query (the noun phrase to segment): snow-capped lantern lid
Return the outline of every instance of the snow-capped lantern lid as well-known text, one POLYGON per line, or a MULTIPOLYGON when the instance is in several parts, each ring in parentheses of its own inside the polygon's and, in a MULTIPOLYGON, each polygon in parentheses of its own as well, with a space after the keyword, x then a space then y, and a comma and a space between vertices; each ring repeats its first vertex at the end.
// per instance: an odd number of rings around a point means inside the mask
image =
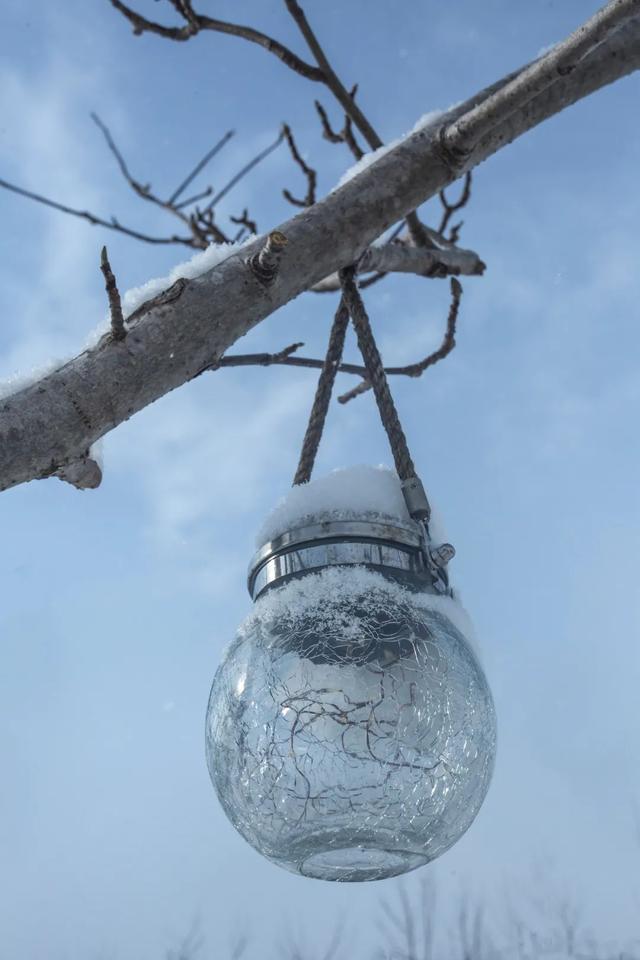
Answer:
POLYGON ((335 471, 327 476, 293 488, 267 519, 258 538, 258 549, 249 566, 248 589, 254 601, 270 587, 332 565, 358 565, 370 568, 430 593, 450 594, 445 565, 455 552, 449 544, 439 544, 426 524, 411 517, 406 504, 406 494, 396 474, 384 468, 361 467, 335 471))

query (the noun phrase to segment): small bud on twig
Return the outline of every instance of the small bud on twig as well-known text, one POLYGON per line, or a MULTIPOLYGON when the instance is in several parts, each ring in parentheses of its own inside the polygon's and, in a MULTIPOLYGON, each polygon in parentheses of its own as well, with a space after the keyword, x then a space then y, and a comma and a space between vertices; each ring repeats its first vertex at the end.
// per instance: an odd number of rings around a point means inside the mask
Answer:
POLYGON ((260 252, 249 259, 248 264, 258 280, 266 286, 273 282, 277 274, 281 258, 288 240, 286 236, 280 231, 273 231, 268 236, 265 243, 260 252))

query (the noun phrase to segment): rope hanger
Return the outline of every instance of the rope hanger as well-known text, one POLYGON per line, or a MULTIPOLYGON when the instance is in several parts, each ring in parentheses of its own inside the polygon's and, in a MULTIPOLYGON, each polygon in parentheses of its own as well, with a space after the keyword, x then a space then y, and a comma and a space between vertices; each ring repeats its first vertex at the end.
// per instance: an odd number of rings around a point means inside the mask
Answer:
POLYGON ((417 475, 374 336, 366 309, 355 281, 355 266, 349 266, 339 272, 342 295, 333 321, 326 356, 321 370, 293 484, 297 486, 310 480, 323 430, 338 367, 341 361, 347 326, 351 318, 368 377, 371 384, 382 423, 386 432, 409 512, 412 517, 427 523, 430 515, 430 508, 421 482, 417 475))

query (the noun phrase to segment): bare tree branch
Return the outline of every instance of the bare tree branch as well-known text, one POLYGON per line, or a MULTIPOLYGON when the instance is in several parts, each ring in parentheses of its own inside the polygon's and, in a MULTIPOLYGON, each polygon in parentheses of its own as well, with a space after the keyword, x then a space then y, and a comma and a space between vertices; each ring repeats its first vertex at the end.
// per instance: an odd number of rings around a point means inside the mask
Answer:
POLYGON ((376 149, 383 145, 383 142, 366 117, 355 102, 355 98, 342 83, 331 66, 323 49, 309 23, 303 10, 297 0, 285 0, 286 7, 298 27, 321 71, 323 80, 341 105, 346 115, 352 119, 367 141, 371 149, 376 149))
MULTIPOLYGON (((167 202, 171 206, 175 205, 176 201, 186 188, 226 144, 235 134, 235 131, 231 130, 226 132, 223 136, 205 155, 196 165, 184 180, 173 193, 167 202)), ((186 200, 183 205, 188 205, 193 200, 186 200)), ((199 199, 202 194, 196 199, 199 199)))
POLYGON ((128 183, 137 195, 144 199, 157 204, 166 208, 169 205, 160 200, 152 194, 150 184, 143 185, 132 176, 129 170, 121 152, 115 143, 109 129, 95 112, 91 112, 91 118, 101 131, 104 137, 109 149, 115 158, 123 176, 128 183))
POLYGON ((258 233, 256 221, 253 220, 249 217, 247 208, 245 208, 239 217, 229 216, 232 222, 245 228, 247 232, 254 234, 258 233))
POLYGON ((203 212, 207 213, 213 209, 245 176, 268 156, 283 142, 284 136, 282 130, 274 142, 261 151, 239 170, 228 182, 223 188, 215 194, 213 198, 205 208, 203 212))
POLYGON ((350 150, 356 161, 360 160, 364 156, 364 152, 358 143, 353 132, 352 121, 350 117, 345 113, 344 118, 343 129, 339 132, 334 131, 326 111, 320 101, 315 100, 314 105, 320 119, 324 138, 330 142, 335 144, 340 143, 345 143, 350 150))
MULTIPOLYGON (((293 344, 276 353, 234 354, 225 355, 211 365, 209 369, 214 370, 227 367, 262 366, 282 365, 306 369, 322 369, 324 361, 322 359, 302 357, 291 355, 304 344, 293 344)), ((366 368, 360 364, 342 363, 337 368, 338 372, 362 376, 366 376, 366 368)), ((401 368, 384 368, 387 374, 402 372, 401 368)))
MULTIPOLYGON (((463 173, 549 117, 596 90, 640 67, 640 18, 634 18, 610 34, 564 74, 526 102, 526 109, 514 109, 511 95, 513 74, 440 117, 438 123, 408 136, 355 178, 278 228, 289 240, 275 280, 267 289, 251 274, 246 258, 257 255, 264 242, 259 240, 198 278, 182 279, 178 289, 156 300, 129 322, 128 336, 120 342, 107 335, 99 343, 41 379, 0 400, 0 489, 36 478, 52 475, 84 456, 93 442, 143 407, 212 366, 242 336, 272 312, 343 265, 353 263, 376 238, 463 173), (483 129, 489 130, 471 147, 460 120, 487 101, 492 106, 483 112, 483 129)), ((524 71, 544 68, 545 56, 524 71)))
MULTIPOLYGON (((276 140, 246 163, 214 197, 203 211, 197 207, 190 213, 183 212, 186 208, 202 198, 211 196, 211 187, 177 204, 172 199, 165 201, 154 194, 149 184, 143 184, 133 177, 107 126, 95 113, 92 118, 103 134, 109 148, 116 160, 124 178, 138 196, 177 217, 190 231, 190 236, 171 235, 167 237, 156 237, 124 226, 113 216, 109 220, 64 204, 0 179, 0 187, 11 191, 64 213, 84 219, 93 225, 99 225, 150 244, 179 244, 198 250, 205 249, 211 243, 227 243, 231 240, 215 221, 213 209, 245 176, 275 150, 284 138, 282 131, 276 140)), ((228 141, 232 134, 230 130, 205 156, 195 167, 174 193, 173 197, 178 196, 209 161, 228 141)))
POLYGON ((179 203, 175 204, 175 210, 182 210, 191 205, 204 198, 212 195, 213 191, 213 187, 209 184, 205 189, 198 193, 187 198, 179 203))
MULTIPOLYGON (((382 146, 383 142, 355 101, 357 85, 350 91, 343 84, 331 66, 323 49, 297 0, 285 0, 285 4, 317 63, 317 69, 307 64, 272 38, 250 28, 220 21, 195 13, 191 3, 184 0, 173 4, 178 13, 186 20, 186 26, 179 28, 169 28, 146 19, 119 0, 111 0, 112 4, 132 23, 136 35, 148 31, 170 39, 182 41, 187 40, 202 30, 212 30, 235 35, 259 44, 277 55, 290 68, 309 79, 324 83, 333 94, 345 111, 345 122, 341 134, 333 134, 326 113, 317 101, 316 105, 326 134, 334 142, 345 142, 357 160, 364 156, 352 130, 352 123, 360 130, 372 151, 382 146)), ((422 223, 415 211, 410 211, 406 219, 413 242, 417 245, 428 247, 432 245, 422 223)), ((213 200, 206 209, 213 209, 213 200)))
MULTIPOLYGON (((440 237, 444 239, 444 233, 453 214, 467 205, 471 195, 472 171, 467 171, 464 178, 463 188, 458 200, 451 204, 447 199, 445 190, 439 191, 439 198, 443 207, 443 215, 437 231, 440 237)), ((449 238, 449 242, 457 242, 458 235, 462 224, 460 223, 453 227, 449 238)))
POLYGON ((235 36, 259 45, 279 58, 286 66, 310 80, 317 82, 324 82, 324 76, 321 70, 307 63, 278 41, 250 27, 227 22, 192 13, 183 27, 167 27, 149 20, 134 11, 120 0, 111 0, 112 5, 126 17, 134 28, 134 34, 139 35, 145 32, 150 32, 175 41, 187 41, 202 30, 208 30, 235 36))
POLYGON ((611 0, 562 42, 554 46, 549 52, 526 67, 496 92, 483 99, 474 107, 460 116, 451 124, 443 128, 442 145, 455 161, 462 163, 481 139, 493 131, 497 123, 502 123, 571 73, 592 53, 626 23, 640 14, 640 0, 611 0))
MULTIPOLYGON (((324 82, 344 109, 346 119, 340 140, 346 142, 358 160, 358 153, 362 154, 353 136, 350 121, 354 123, 373 151, 384 145, 382 140, 355 101, 356 86, 350 92, 340 80, 330 64, 324 50, 311 27, 301 6, 296 0, 285 0, 285 5, 298 27, 323 74, 324 82)), ((414 243, 419 246, 430 246, 429 240, 415 211, 410 211, 407 215, 407 223, 414 243)), ((331 129, 324 112, 325 132, 331 129)), ((316 102, 316 107, 322 119, 324 113, 316 102)))
POLYGON ((219 202, 252 170, 271 154, 282 141, 284 134, 283 130, 274 142, 260 152, 241 168, 221 190, 217 192, 203 210, 197 208, 191 216, 182 212, 187 206, 211 193, 211 187, 177 206, 175 200, 214 156, 222 149, 233 135, 233 131, 227 132, 220 140, 199 162, 177 189, 169 200, 164 201, 151 192, 150 184, 141 184, 132 177, 121 152, 116 145, 108 128, 97 115, 92 113, 92 118, 103 132, 109 148, 114 155, 125 178, 132 188, 140 197, 157 205, 174 215, 191 228, 193 239, 191 245, 198 249, 205 249, 210 242, 221 243, 230 242, 228 237, 215 221, 212 211, 219 202))
MULTIPOLYGON (((358 262, 358 273, 366 273, 377 271, 385 274, 391 272, 410 273, 426 277, 441 278, 453 275, 478 276, 484 273, 486 265, 475 252, 455 247, 443 250, 434 247, 427 249, 408 246, 401 243, 389 243, 381 246, 375 245, 368 247, 358 262)), ((313 287, 314 292, 332 292, 340 289, 338 274, 334 273, 313 287)), ((368 286, 365 280, 360 286, 368 286)))
POLYGON ((28 198, 62 212, 86 220, 93 225, 98 225, 125 234, 138 240, 153 244, 181 244, 192 247, 192 238, 173 235, 166 237, 157 237, 145 234, 124 226, 115 218, 107 220, 97 216, 87 211, 80 210, 58 202, 20 187, 0 178, 0 187, 28 198))
POLYGON ((316 202, 316 193, 317 175, 316 171, 308 166, 298 151, 291 129, 287 124, 284 124, 282 130, 294 162, 298 165, 307 180, 307 193, 303 199, 297 199, 287 189, 283 190, 283 196, 293 205, 300 207, 306 207, 311 205, 316 202))

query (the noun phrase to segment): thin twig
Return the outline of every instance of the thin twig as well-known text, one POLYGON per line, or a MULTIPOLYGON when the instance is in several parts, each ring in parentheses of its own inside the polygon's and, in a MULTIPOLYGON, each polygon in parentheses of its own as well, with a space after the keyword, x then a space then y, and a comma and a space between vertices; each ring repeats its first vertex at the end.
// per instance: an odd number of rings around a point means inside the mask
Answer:
POLYGON ((200 199, 211 195, 211 187, 179 204, 174 202, 194 178, 231 138, 235 132, 229 130, 194 168, 168 200, 162 200, 153 193, 149 184, 142 184, 131 175, 123 156, 116 144, 109 129, 97 115, 92 112, 91 117, 101 130, 111 151, 115 157, 123 175, 137 195, 176 216, 191 229, 193 238, 190 245, 197 249, 205 249, 210 242, 221 243, 229 242, 229 238, 215 222, 212 211, 218 202, 225 196, 253 169, 277 147, 284 137, 285 132, 281 131, 276 141, 260 152, 239 170, 231 179, 211 200, 203 210, 197 208, 190 214, 183 213, 183 209, 200 199))
POLYGON ((182 210, 202 199, 209 196, 214 192, 212 186, 208 186, 198 194, 192 195, 188 198, 174 205, 176 210, 182 210))
POLYGON ((297 0, 285 0, 286 7, 298 27, 322 73, 322 79, 368 142, 370 148, 374 150, 382 146, 383 142, 356 103, 354 98, 340 80, 331 66, 325 53, 297 0))
MULTIPOLYGON (((243 226, 250 234, 258 234, 257 223, 249 217, 247 208, 245 208, 239 217, 230 216, 230 220, 235 224, 243 226)), ((233 241, 237 243, 237 240, 233 241)))
MULTIPOLYGON (((365 278, 358 281, 358 285, 360 289, 366 289, 371 286, 377 283, 389 275, 386 271, 384 272, 378 272, 370 276, 365 278)), ((317 291, 320 292, 325 292, 323 291, 317 291)))
POLYGON ((0 187, 11 191, 57 210, 86 220, 93 225, 102 226, 151 244, 182 244, 193 247, 193 239, 189 237, 183 237, 175 235, 168 237, 154 237, 126 227, 120 224, 116 218, 106 220, 87 211, 79 210, 24 189, 0 178, 0 187))
POLYGON ((341 131, 337 132, 333 129, 327 113, 321 102, 315 99, 314 104, 320 120, 323 132, 323 137, 333 143, 345 143, 350 150, 356 161, 360 160, 364 156, 364 152, 358 143, 353 132, 352 122, 350 117, 346 113, 343 127, 341 131))
POLYGON ((170 201, 163 200, 152 192, 150 183, 142 184, 133 177, 129 170, 122 153, 117 146, 108 126, 103 122, 97 114, 91 112, 91 117, 101 131, 111 152, 114 156, 124 178, 138 196, 142 199, 154 204, 176 216, 185 224, 191 227, 197 245, 202 246, 204 238, 196 230, 187 215, 183 213, 170 201))
MULTIPOLYGON (((345 142, 358 161, 364 155, 354 137, 351 124, 353 122, 366 140, 371 150, 375 150, 383 146, 383 141, 355 101, 356 85, 350 91, 344 86, 331 66, 324 51, 297 0, 285 0, 288 11, 296 23, 325 78, 324 82, 344 109, 346 117, 344 127, 341 133, 337 134, 332 130, 326 112, 316 100, 316 108, 320 116, 325 136, 333 142, 345 142)), ((433 245, 430 241, 416 212, 412 211, 406 218, 407 225, 414 243, 418 246, 429 247, 433 245)))
POLYGON ((306 207, 316 203, 316 194, 317 174, 315 170, 307 165, 297 148, 293 134, 289 126, 285 123, 282 128, 282 132, 284 136, 294 161, 300 168, 307 180, 307 193, 303 199, 296 198, 286 189, 283 190, 283 196, 293 205, 300 207, 306 207))
POLYGON ((197 206, 195 210, 190 216, 190 222, 195 235, 197 233, 203 236, 204 240, 202 247, 206 248, 210 242, 219 243, 226 243, 230 242, 228 237, 215 221, 214 211, 201 211, 197 206))
MULTIPOLYGON (((304 342, 296 342, 275 353, 262 353, 225 356, 217 360, 207 369, 213 371, 222 367, 251 366, 292 365, 287 363, 294 353, 300 348, 304 346, 304 342)), ((317 363, 321 369, 323 361, 313 361, 303 364, 296 364, 300 366, 309 366, 315 368, 317 363)))
MULTIPOLYGON (((419 377, 429 368, 446 357, 455 348, 455 340, 456 326, 462 292, 462 286, 454 276, 451 280, 451 302, 447 319, 446 331, 442 343, 438 349, 419 362, 401 367, 384 368, 387 374, 401 374, 412 377, 419 377)), ((371 389, 371 384, 366 378, 354 388, 337 398, 342 405, 371 389)))
POLYGON ((123 176, 135 192, 142 198, 161 205, 165 205, 160 200, 152 195, 150 184, 143 185, 132 176, 129 170, 121 152, 115 143, 109 129, 96 113, 91 112, 91 118, 101 131, 111 152, 115 158, 123 176))
MULTIPOLYGON (((451 204, 447 199, 445 190, 439 191, 439 198, 443 207, 443 215, 439 226, 437 232, 440 236, 444 236, 445 231, 453 214, 467 205, 471 195, 472 177, 472 172, 470 170, 465 174, 463 186, 459 199, 451 204)), ((462 224, 458 224, 453 228, 449 241, 455 243, 458 238, 460 228, 462 224)))
MULTIPOLYGON (((290 68, 311 80, 324 83, 345 110, 345 123, 339 135, 333 131, 323 107, 316 102, 325 135, 333 142, 345 142, 356 159, 361 159, 363 152, 355 137, 352 124, 362 133, 371 149, 378 149, 384 143, 355 101, 356 85, 350 91, 344 86, 331 66, 325 53, 297 0, 284 0, 287 8, 319 66, 315 67, 306 63, 277 41, 249 27, 228 23, 195 13, 191 3, 183 0, 172 4, 186 21, 185 27, 167 27, 146 19, 119 0, 110 1, 132 24, 137 35, 149 31, 170 39, 181 41, 187 40, 203 29, 235 35, 260 45, 276 55, 290 68)), ((413 241, 417 246, 432 247, 433 244, 417 214, 414 210, 407 215, 406 222, 413 241)), ((261 160, 261 155, 242 171, 210 201, 205 210, 211 210, 241 178, 261 160)), ((287 191, 284 196, 297 206, 303 205, 287 191)), ((180 210, 187 204, 181 204, 176 210, 180 210)), ((193 246, 203 246, 196 242, 193 246)))
POLYGON ((218 20, 202 15, 194 14, 189 4, 191 17, 184 17, 187 21, 184 27, 167 27, 147 19, 133 10, 120 0, 111 0, 112 5, 126 17, 134 28, 134 34, 139 35, 145 32, 150 32, 175 41, 186 41, 202 30, 208 30, 238 37, 259 45, 277 57, 288 67, 306 78, 315 82, 323 82, 325 78, 321 70, 307 63, 277 40, 250 27, 218 20))
POLYGON ((230 191, 237 183, 277 148, 284 139, 284 135, 281 130, 276 140, 258 154, 250 161, 241 168, 238 172, 213 198, 205 208, 203 212, 207 212, 213 209, 230 191))
MULTIPOLYGON (((196 165, 190 173, 174 192, 166 203, 173 206, 180 195, 193 180, 205 167, 210 161, 226 144, 235 134, 234 129, 226 132, 223 136, 207 153, 196 165)), ((184 201, 186 205, 193 201, 184 201)))
MULTIPOLYGON (((276 353, 234 354, 225 355, 206 369, 213 370, 225 367, 263 366, 282 365, 308 369, 322 369, 325 360, 291 355, 304 345, 295 343, 276 353)), ((457 314, 457 307, 462 289, 458 281, 452 277, 452 302, 447 322, 447 329, 442 344, 438 349, 417 363, 401 366, 389 366, 384 368, 386 375, 418 377, 429 367, 445 357, 455 346, 455 333, 457 314), (460 291, 455 300, 456 306, 454 310, 454 284, 460 291)), ((337 372, 366 377, 367 372, 365 366, 349 363, 340 363, 337 368, 337 372)))
POLYGON ((119 340, 123 340, 126 335, 121 300, 115 277, 109 261, 106 246, 103 246, 101 253, 101 270, 105 279, 105 286, 109 302, 111 322, 111 329, 114 339, 119 340))
MULTIPOLYGON (((153 193, 150 184, 142 184, 132 176, 121 152, 115 142, 108 127, 96 114, 92 113, 92 118, 103 134, 110 150, 114 156, 124 177, 136 194, 141 198, 156 205, 178 218, 191 229, 192 237, 191 246, 197 249, 205 249, 210 241, 207 231, 202 229, 197 219, 182 212, 180 208, 175 205, 170 201, 163 200, 153 193)), ((214 230, 213 237, 217 242, 223 242, 227 237, 217 237, 214 230)))
MULTIPOLYGON (((340 143, 344 142, 342 134, 334 131, 329 120, 327 112, 319 100, 315 100, 314 105, 319 116, 323 132, 323 137, 332 143, 340 143)), ((361 160, 361 157, 356 158, 361 160)))

